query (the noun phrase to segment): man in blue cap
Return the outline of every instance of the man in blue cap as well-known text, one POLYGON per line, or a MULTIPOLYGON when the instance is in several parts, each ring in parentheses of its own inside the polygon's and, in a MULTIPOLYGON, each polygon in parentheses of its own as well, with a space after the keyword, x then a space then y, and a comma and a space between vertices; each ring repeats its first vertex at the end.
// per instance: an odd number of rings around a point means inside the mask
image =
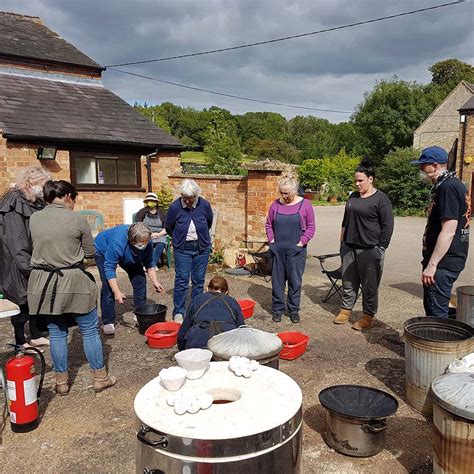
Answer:
POLYGON ((469 243, 470 201, 466 186, 456 177, 454 172, 448 171, 448 154, 442 147, 433 146, 423 150, 419 159, 410 163, 419 165, 421 178, 432 183, 431 199, 428 211, 428 219, 423 238, 422 280, 424 291, 424 308, 427 316, 447 318, 452 288, 459 275, 464 268, 467 259, 469 243))

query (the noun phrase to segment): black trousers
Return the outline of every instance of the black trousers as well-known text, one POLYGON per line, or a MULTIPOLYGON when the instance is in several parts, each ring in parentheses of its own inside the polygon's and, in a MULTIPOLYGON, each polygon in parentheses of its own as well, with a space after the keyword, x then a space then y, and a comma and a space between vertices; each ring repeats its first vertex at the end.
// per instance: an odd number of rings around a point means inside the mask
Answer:
POLYGON ((356 302, 359 289, 362 291, 362 304, 364 313, 373 316, 377 313, 378 307, 378 291, 383 271, 384 255, 384 251, 378 247, 363 249, 354 249, 342 242, 341 249, 342 271, 343 294, 342 299, 342 308, 352 310, 356 302))
MULTIPOLYGON (((19 305, 20 309, 20 313, 17 315, 11 317, 11 323, 14 329, 15 341, 16 345, 22 345, 26 343, 25 329, 25 325, 29 322, 29 326, 30 334, 32 339, 37 339, 42 337, 43 328, 42 330, 40 326, 42 322, 41 316, 30 316, 27 304, 19 305)), ((43 322, 42 326, 45 328, 45 324, 43 322)))

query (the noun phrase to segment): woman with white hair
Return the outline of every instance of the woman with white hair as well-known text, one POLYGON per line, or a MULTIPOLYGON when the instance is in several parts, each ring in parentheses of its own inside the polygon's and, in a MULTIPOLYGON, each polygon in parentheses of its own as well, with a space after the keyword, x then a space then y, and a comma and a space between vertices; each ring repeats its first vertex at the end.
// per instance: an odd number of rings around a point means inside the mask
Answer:
POLYGON ((175 280, 173 300, 174 304, 173 319, 177 322, 182 322, 185 311, 185 304, 191 278, 192 290, 191 295, 193 299, 203 292, 205 277, 211 246, 210 229, 212 225, 213 216, 210 203, 200 196, 201 189, 195 181, 190 179, 184 179, 180 187, 180 197, 172 203, 168 211, 165 222, 165 229, 172 238, 175 264, 175 280))
POLYGON ((48 339, 44 338, 38 326, 39 317, 30 317, 27 300, 27 291, 28 279, 32 269, 31 265, 32 245, 29 223, 31 215, 43 208, 45 204, 43 200, 43 185, 52 178, 47 171, 39 166, 31 166, 21 170, 18 174, 15 187, 4 194, 0 201, 0 293, 20 307, 20 313, 11 319, 15 335, 15 343, 20 346, 27 346, 24 328, 28 321, 31 337, 29 344, 36 347, 49 344, 48 339))
POLYGON ((279 323, 286 308, 293 323, 298 323, 300 319, 299 315, 303 272, 305 267, 307 242, 313 238, 315 231, 315 221, 314 210, 310 201, 298 195, 299 184, 295 176, 288 174, 279 179, 279 188, 280 198, 274 201, 269 208, 266 224, 266 232, 272 256, 272 320, 279 323), (288 281, 288 290, 287 303, 285 306, 285 286, 288 281))

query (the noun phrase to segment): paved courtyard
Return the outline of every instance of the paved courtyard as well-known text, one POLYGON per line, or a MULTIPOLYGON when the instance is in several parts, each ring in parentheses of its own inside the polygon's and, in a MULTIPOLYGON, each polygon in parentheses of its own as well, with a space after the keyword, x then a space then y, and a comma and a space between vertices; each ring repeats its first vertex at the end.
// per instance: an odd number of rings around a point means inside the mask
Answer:
MULTIPOLYGON (((303 463, 304 473, 370 473, 379 472, 402 473, 431 473, 431 422, 408 407, 404 394, 404 367, 402 334, 403 322, 408 318, 422 314, 421 289, 419 282, 420 239, 425 219, 397 218, 394 238, 387 255, 384 278, 381 290, 381 305, 378 322, 370 331, 361 334, 351 330, 349 325, 339 327, 332 324, 332 319, 338 308, 337 297, 324 304, 322 300, 328 288, 326 279, 320 274, 316 260, 309 259, 305 274, 300 325, 293 325, 287 317, 281 324, 274 324, 270 319, 271 288, 269 283, 258 277, 229 277, 231 294, 238 298, 253 298, 257 303, 255 314, 248 322, 255 327, 269 331, 300 330, 311 336, 307 352, 295 361, 281 361, 280 369, 295 379, 303 390, 303 463), (389 421, 386 448, 375 457, 363 459, 345 457, 328 448, 324 441, 325 413, 318 400, 318 393, 323 388, 340 383, 369 385, 387 391, 395 396, 400 404, 397 415, 389 421)), ((119 312, 119 326, 115 337, 104 337, 104 349, 110 372, 119 378, 116 387, 99 394, 93 393, 78 328, 71 330, 70 356, 72 389, 67 397, 55 396, 51 390, 53 379, 48 350, 46 354, 49 366, 41 402, 41 425, 29 434, 13 434, 4 413, 0 442, 0 460, 4 472, 134 473, 135 425, 133 401, 138 390, 158 373, 161 368, 172 365, 175 349, 151 351, 134 326, 130 312, 131 308, 128 302, 119 312)), ((336 251, 343 207, 317 207, 317 235, 310 247, 311 255, 336 251)), ((149 292, 150 299, 172 306, 173 271, 159 270, 159 278, 167 291, 162 297, 149 292)), ((0 321, 0 355, 6 353, 5 344, 13 339, 9 321, 0 321)), ((459 280, 463 284, 474 284, 471 251, 470 265, 459 280)), ((122 274, 118 274, 125 291, 129 296, 132 289, 122 274)), ((355 313, 356 318, 361 315, 359 305, 355 313)))

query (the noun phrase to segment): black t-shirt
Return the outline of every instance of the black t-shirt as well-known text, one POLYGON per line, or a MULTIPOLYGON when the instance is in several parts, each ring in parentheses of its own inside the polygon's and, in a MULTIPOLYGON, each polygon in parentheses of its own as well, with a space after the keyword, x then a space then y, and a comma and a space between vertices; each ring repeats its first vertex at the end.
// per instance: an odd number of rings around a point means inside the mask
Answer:
POLYGON ((469 244, 470 220, 470 216, 471 212, 469 195, 466 187, 457 177, 452 177, 447 179, 441 184, 432 198, 428 211, 428 218, 423 239, 423 257, 422 264, 425 269, 434 250, 438 237, 441 231, 443 219, 454 220, 458 221, 455 235, 448 251, 438 264, 438 268, 442 268, 453 271, 463 271, 468 253, 469 244))
POLYGON ((390 201, 387 195, 378 189, 374 194, 366 198, 362 198, 359 192, 353 192, 350 196, 346 204, 342 227, 345 229, 343 238, 344 242, 350 246, 365 248, 371 248, 377 246, 387 248, 390 242, 394 226, 394 220, 392 208, 390 201))

